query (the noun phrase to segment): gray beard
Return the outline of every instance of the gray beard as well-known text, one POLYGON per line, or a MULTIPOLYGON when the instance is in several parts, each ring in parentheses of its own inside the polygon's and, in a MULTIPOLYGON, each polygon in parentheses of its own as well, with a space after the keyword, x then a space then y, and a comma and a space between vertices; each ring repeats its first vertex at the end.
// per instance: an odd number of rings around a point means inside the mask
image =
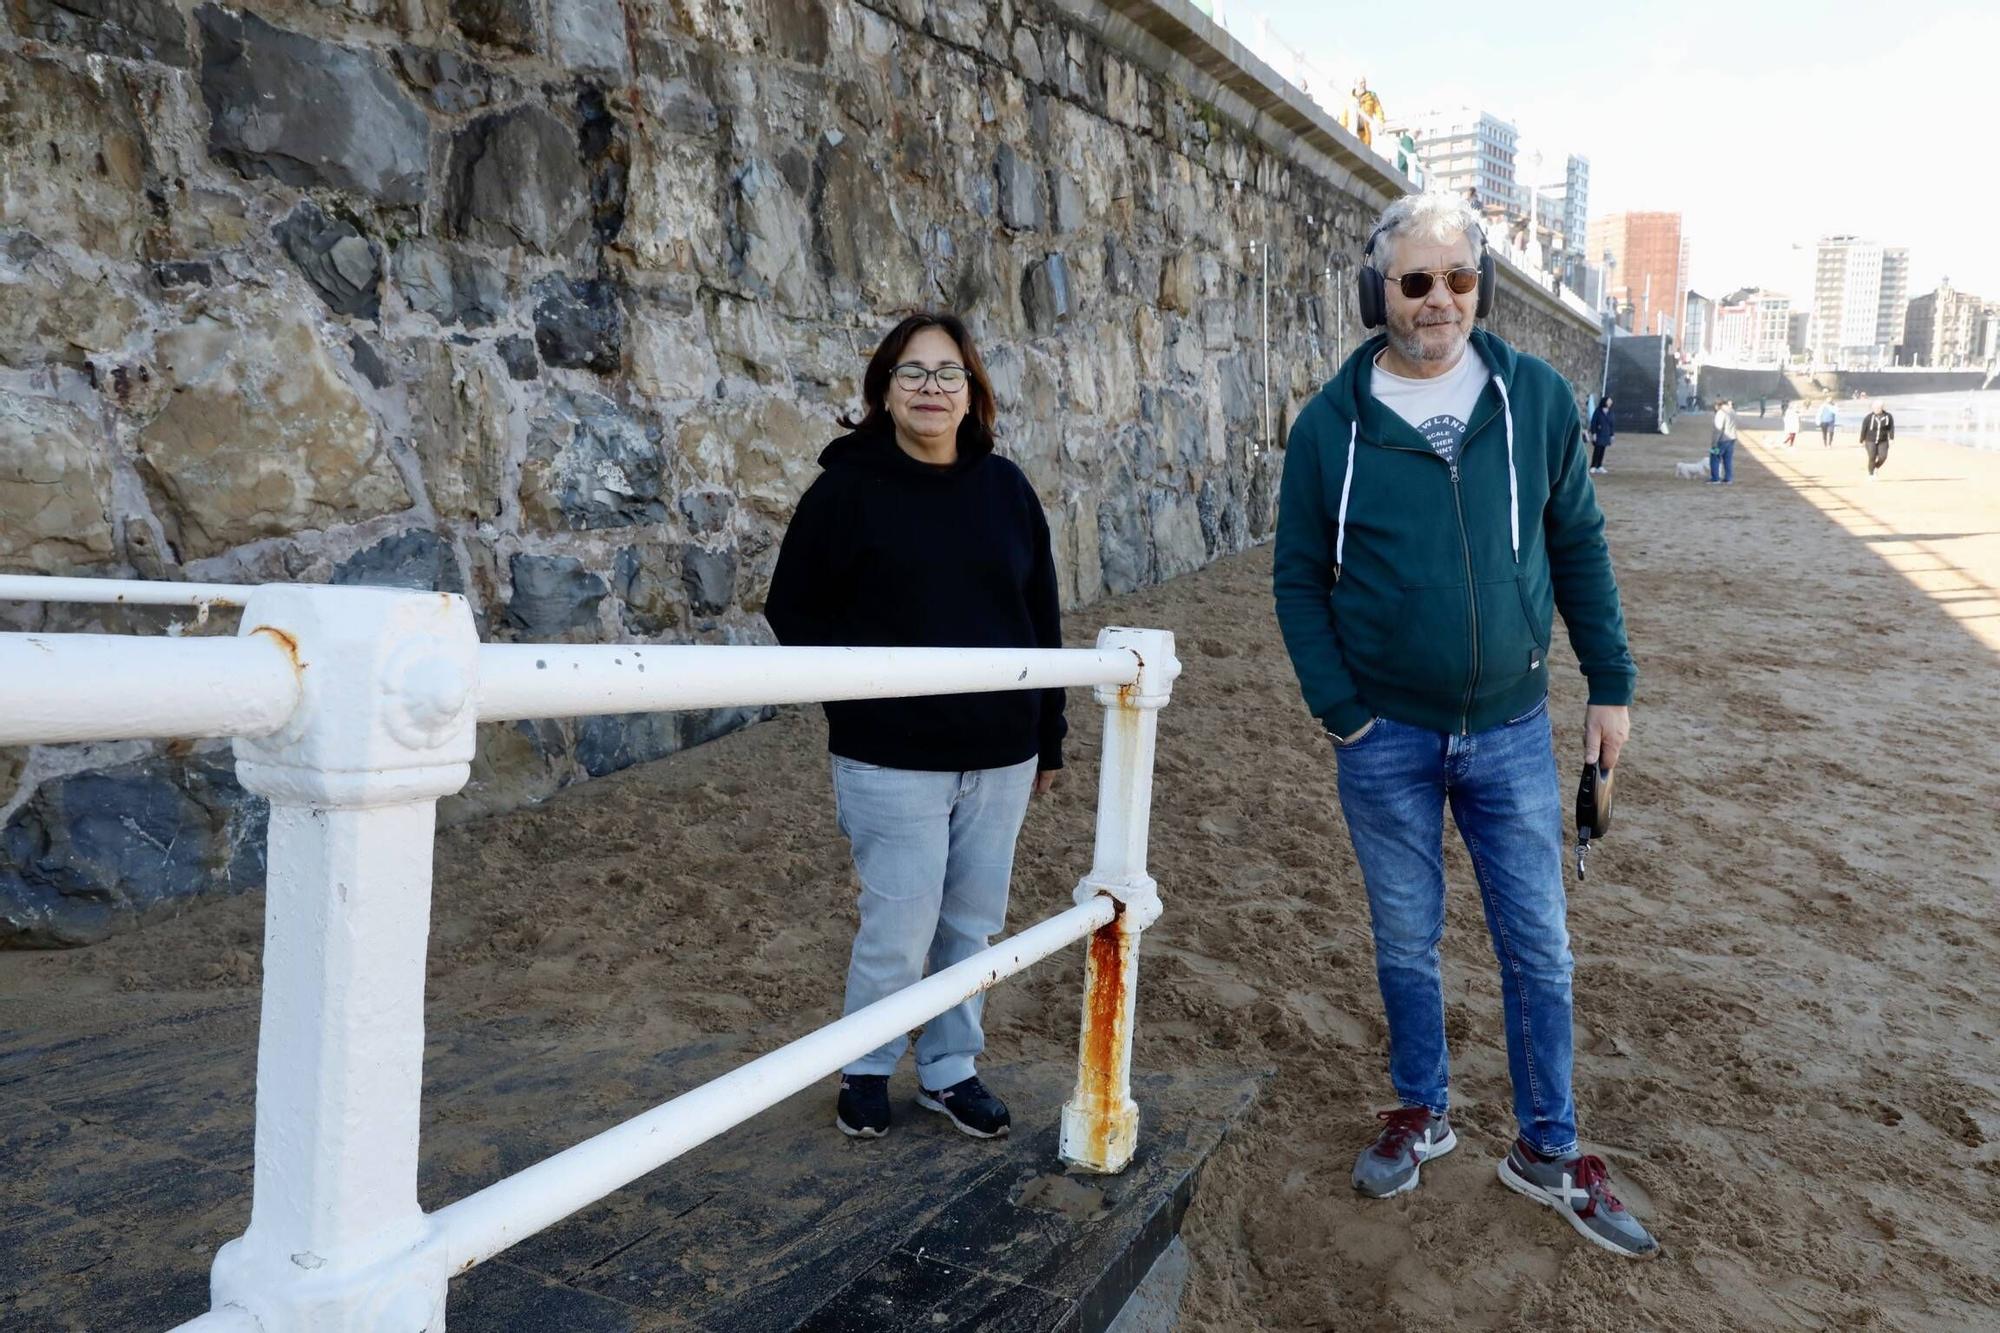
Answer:
POLYGON ((1399 331, 1392 325, 1388 330, 1388 336, 1391 344, 1400 355, 1412 362, 1450 361, 1461 349, 1465 341, 1462 333, 1458 340, 1441 351, 1426 347, 1416 326, 1412 325, 1407 332, 1399 331))

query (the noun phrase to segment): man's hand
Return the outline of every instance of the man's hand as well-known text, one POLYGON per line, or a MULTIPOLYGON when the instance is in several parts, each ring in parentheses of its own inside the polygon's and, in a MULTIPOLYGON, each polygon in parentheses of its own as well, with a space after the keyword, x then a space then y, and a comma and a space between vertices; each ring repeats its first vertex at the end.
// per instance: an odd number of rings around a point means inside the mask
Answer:
POLYGON ((1607 771, 1615 767, 1618 756, 1630 733, 1630 708, 1625 706, 1589 705, 1586 712, 1585 760, 1607 771))
POLYGON ((1031 797, 1039 797, 1048 793, 1054 786, 1061 770, 1040 770, 1036 773, 1031 790, 1031 797))

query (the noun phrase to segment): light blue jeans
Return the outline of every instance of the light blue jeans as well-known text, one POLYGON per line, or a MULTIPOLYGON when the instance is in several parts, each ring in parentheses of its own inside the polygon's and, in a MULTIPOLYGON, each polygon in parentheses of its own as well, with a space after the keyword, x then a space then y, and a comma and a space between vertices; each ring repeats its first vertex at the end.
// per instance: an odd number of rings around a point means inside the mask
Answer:
POLYGON ((1514 1109, 1521 1137, 1544 1155, 1566 1156, 1576 1150, 1576 1115, 1572 1093, 1572 959, 1566 927, 1561 804, 1547 700, 1507 724, 1465 737, 1378 718, 1355 742, 1338 748, 1338 793, 1370 903, 1377 973, 1389 1029, 1391 1082, 1402 1105, 1447 1111, 1449 1073, 1439 949, 1446 911, 1441 824, 1447 801, 1469 852, 1499 968, 1514 1109))
MULTIPOLYGON (((850 842, 860 882, 860 926, 853 945, 843 1012, 850 1014, 985 949, 1004 924, 1017 836, 1024 820, 1037 767, 1034 757, 1008 768, 946 772, 875 767, 835 755, 831 760, 839 826, 850 842)), ((967 999, 925 1024, 915 1046, 921 1086, 936 1092, 973 1076, 983 1046, 983 993, 967 999)), ((845 1067, 849 1074, 890 1075, 910 1040, 903 1034, 845 1067)))

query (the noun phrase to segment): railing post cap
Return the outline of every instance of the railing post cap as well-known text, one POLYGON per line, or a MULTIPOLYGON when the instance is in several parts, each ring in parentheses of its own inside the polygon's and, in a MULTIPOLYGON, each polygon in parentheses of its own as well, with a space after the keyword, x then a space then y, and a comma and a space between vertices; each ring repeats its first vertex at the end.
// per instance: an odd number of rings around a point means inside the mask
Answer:
POLYGON ((1103 706, 1119 705, 1148 710, 1163 708, 1170 699, 1173 684, 1181 672, 1181 663, 1176 655, 1174 634, 1167 630, 1124 627, 1107 627, 1100 630, 1096 646, 1101 650, 1122 650, 1131 652, 1139 661, 1138 675, 1132 684, 1123 686, 1099 686, 1095 691, 1096 700, 1103 706))

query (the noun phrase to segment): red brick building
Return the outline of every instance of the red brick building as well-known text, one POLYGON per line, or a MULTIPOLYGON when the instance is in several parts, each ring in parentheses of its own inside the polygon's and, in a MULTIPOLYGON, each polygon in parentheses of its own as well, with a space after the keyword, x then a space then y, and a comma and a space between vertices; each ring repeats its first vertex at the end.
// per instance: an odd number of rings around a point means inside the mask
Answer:
POLYGON ((1608 266, 1605 279, 1610 296, 1620 312, 1631 309, 1630 330, 1645 335, 1672 333, 1679 342, 1687 289, 1686 252, 1679 212, 1630 212, 1591 219, 1588 230, 1587 263, 1608 266))

